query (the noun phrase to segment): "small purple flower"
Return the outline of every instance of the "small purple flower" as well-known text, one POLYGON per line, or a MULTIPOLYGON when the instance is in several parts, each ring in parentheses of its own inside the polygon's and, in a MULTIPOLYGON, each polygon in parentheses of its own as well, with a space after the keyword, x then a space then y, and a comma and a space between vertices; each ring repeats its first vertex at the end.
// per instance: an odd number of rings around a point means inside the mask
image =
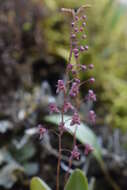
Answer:
POLYGON ((65 91, 65 87, 64 82, 63 80, 58 80, 56 93, 59 93, 61 91, 65 91))
POLYGON ((77 34, 79 31, 80 30, 76 27, 75 26, 74 30, 77 34))
POLYGON ((72 70, 72 74, 75 75, 77 74, 76 70, 72 70))
POLYGON ((79 160, 80 158, 80 153, 77 146, 75 145, 72 151, 71 150, 71 155, 73 159, 79 160))
POLYGON ((87 144, 85 144, 85 148, 84 152, 87 157, 94 149, 91 145, 87 144))
POLYGON ((79 57, 79 53, 75 53, 74 55, 76 59, 79 57))
POLYGON ((96 96, 94 92, 92 91, 94 90, 89 90, 88 93, 88 95, 86 99, 90 101, 96 101, 96 96))
POLYGON ((83 19, 85 20, 87 18, 86 15, 83 15, 82 18, 83 19))
POLYGON ((95 81, 95 77, 94 79, 93 77, 89 79, 90 84, 91 83, 94 83, 95 81))
POLYGON ((96 115, 94 111, 92 110, 90 110, 89 113, 88 118, 89 116, 89 122, 90 120, 91 124, 95 124, 96 120, 96 115))
POLYGON ((88 67, 89 69, 93 69, 94 67, 93 63, 92 65, 91 63, 88 67))
POLYGON ((76 97, 79 92, 79 84, 77 82, 73 82, 72 85, 71 89, 70 90, 69 95, 72 97, 76 97))
POLYGON ((82 65, 80 66, 82 71, 86 71, 87 68, 86 65, 82 65))
POLYGON ((86 45, 85 48, 86 52, 89 48, 88 45, 86 45))
POLYGON ((57 107, 55 103, 50 103, 49 105, 49 109, 51 114, 54 113, 59 113, 59 109, 57 107))
POLYGON ((77 16, 75 16, 75 20, 78 21, 79 19, 79 17, 77 16))
POLYGON ((76 111, 72 117, 71 123, 70 124, 71 126, 76 125, 74 124, 80 125, 80 118, 77 112, 76 111))
POLYGON ((38 138, 42 139, 43 135, 47 132, 47 129, 40 124, 38 126, 38 133, 40 137, 38 138))
POLYGON ((80 84, 80 79, 76 78, 74 79, 76 83, 80 84))
POLYGON ((83 32, 84 31, 83 27, 80 27, 80 32, 83 32))
POLYGON ((74 48, 73 50, 74 54, 75 54, 79 53, 79 49, 78 48, 74 48))
POLYGON ((74 110, 74 108, 70 102, 65 102, 64 105, 64 113, 68 112, 70 110, 74 110))
POLYGON ((83 21, 82 26, 85 27, 86 25, 85 21, 84 23, 83 21))
POLYGON ((84 52, 83 51, 85 50, 84 46, 80 46, 80 51, 84 52))
POLYGON ((73 65, 72 64, 68 64, 67 66, 67 70, 69 70, 69 71, 73 69, 73 65))
POLYGON ((72 21, 71 26, 74 27, 75 23, 73 22, 72 21))
POLYGON ((76 37, 76 34, 72 34, 71 37, 73 39, 77 38, 76 37))

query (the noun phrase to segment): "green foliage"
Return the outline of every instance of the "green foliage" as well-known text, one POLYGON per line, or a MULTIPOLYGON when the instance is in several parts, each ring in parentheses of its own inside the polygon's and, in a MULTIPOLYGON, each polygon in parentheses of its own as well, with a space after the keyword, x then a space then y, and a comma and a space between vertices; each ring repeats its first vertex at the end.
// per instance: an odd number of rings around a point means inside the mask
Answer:
POLYGON ((19 176, 23 176, 24 174, 30 176, 34 175, 38 172, 39 168, 39 164, 35 161, 31 161, 31 159, 35 156, 36 152, 36 150, 35 146, 31 141, 29 137, 30 136, 24 135, 24 136, 20 138, 20 141, 17 137, 17 139, 12 138, 12 140, 9 140, 4 147, 5 148, 0 148, 0 186, 1 186, 8 189, 13 187, 12 186, 19 180, 19 176))
MULTIPOLYGON (((82 144, 86 144, 87 143, 93 146, 94 148, 93 155, 94 153, 94 155, 97 159, 99 162, 101 159, 101 149, 97 141, 97 137, 96 136, 90 128, 86 125, 82 123, 78 126, 76 133, 76 137, 82 144)), ((45 118, 46 120, 47 121, 58 125, 60 122, 60 116, 58 115, 50 115, 52 116, 48 116, 45 118)), ((67 131, 73 135, 75 130, 75 127, 70 126, 70 121, 68 121, 70 117, 70 116, 65 115, 64 118, 64 119, 66 122, 66 128, 69 130, 67 131)))
POLYGON ((0 186, 4 186, 3 187, 8 189, 11 188, 18 179, 18 174, 22 174, 24 173, 24 169, 20 164, 16 162, 10 153, 5 148, 1 149, 0 150, 0 166, 4 166, 0 168, 0 186))
POLYGON ((69 178, 67 183, 65 187, 65 190, 80 190, 78 189, 83 190, 88 190, 88 184, 87 179, 82 171, 78 169, 77 169, 71 174, 70 178, 69 178))
MULTIPOLYGON (((68 180, 66 185, 65 186, 65 190, 88 190, 88 183, 87 179, 82 171, 78 169, 76 169, 71 175, 68 180)), ((30 183, 30 190, 51 190, 45 182, 38 177, 33 177, 30 183)))
POLYGON ((42 180, 38 177, 33 177, 30 183, 30 190, 51 190, 43 180, 42 180))

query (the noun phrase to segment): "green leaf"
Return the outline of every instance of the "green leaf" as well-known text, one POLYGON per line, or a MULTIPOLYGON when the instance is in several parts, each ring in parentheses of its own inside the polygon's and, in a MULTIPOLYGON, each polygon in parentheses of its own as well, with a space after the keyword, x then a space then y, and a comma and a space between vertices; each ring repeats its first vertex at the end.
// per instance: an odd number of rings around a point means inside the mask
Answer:
POLYGON ((28 162, 24 164, 23 165, 24 169, 26 174, 30 176, 32 176, 36 174, 37 174, 37 173, 39 170, 39 165, 35 162, 28 162))
POLYGON ((76 169, 71 175, 69 178, 69 179, 65 187, 65 190, 88 190, 88 183, 87 179, 82 171, 78 169, 76 169))
POLYGON ((38 177, 33 177, 30 183, 30 190, 51 190, 45 182, 38 177))
MULTIPOLYGON (((102 160, 101 155, 101 149, 97 141, 97 137, 96 136, 93 132, 88 126, 83 123, 82 123, 78 126, 76 134, 76 138, 83 144, 87 144, 87 143, 94 147, 94 149, 93 153, 97 160, 100 161, 102 160)), ((58 115, 50 115, 52 116, 47 116, 45 117, 46 121, 50 122, 57 125, 60 123, 60 116, 58 115)), ((69 130, 67 131, 73 135, 75 130, 75 127, 70 126, 70 119, 69 121, 70 116, 64 115, 64 121, 66 121, 66 128, 69 130)))

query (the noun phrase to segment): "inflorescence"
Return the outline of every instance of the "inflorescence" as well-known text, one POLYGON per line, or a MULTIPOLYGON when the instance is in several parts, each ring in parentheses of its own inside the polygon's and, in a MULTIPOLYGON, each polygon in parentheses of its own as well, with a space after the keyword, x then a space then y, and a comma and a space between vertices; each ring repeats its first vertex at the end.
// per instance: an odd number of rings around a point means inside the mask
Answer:
MULTIPOLYGON (((73 18, 71 23, 70 42, 70 53, 68 62, 66 70, 66 83, 63 79, 58 80, 56 87, 56 92, 57 94, 62 93, 64 98, 63 97, 63 102, 61 107, 59 107, 54 103, 50 103, 49 108, 51 114, 56 113, 61 115, 61 121, 60 121, 58 129, 59 133, 59 154, 57 170, 57 190, 59 189, 59 177, 58 177, 60 169, 60 165, 62 148, 61 140, 63 133, 67 130, 66 126, 66 122, 64 119, 64 114, 68 112, 72 113, 72 115, 70 121, 70 127, 75 127, 75 131, 73 139, 73 146, 71 151, 70 152, 70 157, 71 163, 73 159, 75 159, 79 160, 80 158, 80 153, 79 148, 76 141, 76 132, 78 127, 81 123, 81 120, 79 112, 79 103, 78 98, 79 100, 80 89, 82 85, 88 84, 92 84, 96 81, 93 77, 89 78, 85 81, 81 81, 80 76, 79 78, 81 72, 85 72, 94 68, 93 64, 88 65, 82 64, 79 63, 79 58, 81 54, 87 52, 89 48, 88 45, 83 45, 85 44, 85 40, 87 37, 85 32, 86 30, 86 23, 87 19, 86 15, 79 15, 73 12, 72 11, 72 16, 73 18), (74 57, 75 61, 75 63, 71 63, 72 61, 72 57, 74 57)), ((96 96, 93 90, 89 88, 88 93, 84 98, 83 101, 96 101, 96 96)), ((96 116, 94 110, 90 110, 88 114, 88 118, 91 124, 95 124, 96 116)), ((84 147, 84 152, 86 156, 91 152, 93 151, 93 147, 89 144, 85 144, 84 147)), ((41 138, 47 130, 42 126, 39 125, 39 132, 41 138)), ((70 163, 69 166, 69 170, 71 166, 71 164, 70 163)))

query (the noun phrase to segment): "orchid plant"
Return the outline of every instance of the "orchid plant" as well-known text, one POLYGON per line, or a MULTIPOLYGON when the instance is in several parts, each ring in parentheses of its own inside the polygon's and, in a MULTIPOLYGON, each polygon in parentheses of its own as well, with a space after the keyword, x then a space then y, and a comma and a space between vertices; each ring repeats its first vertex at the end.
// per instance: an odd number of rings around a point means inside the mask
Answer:
MULTIPOLYGON (((81 72, 86 72, 94 68, 93 64, 88 65, 82 64, 79 61, 80 55, 88 51, 89 47, 85 44, 85 40, 87 37, 85 32, 87 20, 87 16, 84 13, 86 8, 91 7, 88 5, 84 5, 86 6, 82 6, 77 10, 62 8, 61 11, 71 16, 70 31, 70 51, 67 65, 65 75, 65 80, 59 79, 57 83, 57 88, 55 93, 63 95, 63 101, 60 108, 56 103, 50 103, 49 106, 50 113, 56 113, 60 115, 60 122, 58 128, 57 134, 58 138, 58 160, 57 165, 56 186, 56 190, 60 190, 60 167, 61 163, 62 155, 64 151, 68 151, 70 155, 68 161, 68 169, 65 175, 65 185, 64 190, 88 190, 88 184, 87 180, 85 176, 81 170, 77 169, 72 173, 69 178, 71 167, 72 169, 72 164, 74 159, 79 160, 80 158, 80 147, 76 140, 76 135, 77 129, 81 122, 79 111, 80 105, 83 103, 80 99, 80 89, 82 85, 90 84, 92 85, 96 80, 92 77, 82 82, 79 76, 81 72), (63 149, 62 144, 62 138, 64 133, 69 130, 66 126, 66 121, 64 117, 67 112, 71 112, 70 123, 70 128, 73 127, 74 129, 73 139, 72 146, 72 150, 63 149), (76 61, 72 63, 72 58, 76 61)), ((50 189, 41 179, 34 177, 31 182, 31 190, 46 190, 50 189)), ((83 101, 96 101, 96 96, 93 90, 89 88, 88 93, 84 98, 83 101)), ((88 114, 88 118, 91 124, 95 124, 96 116, 94 110, 90 110, 88 114)), ((38 130, 41 140, 48 131, 44 126, 40 124, 38 130)), ((84 144, 84 152, 85 156, 86 156, 93 151, 93 147, 88 144, 84 144)))

